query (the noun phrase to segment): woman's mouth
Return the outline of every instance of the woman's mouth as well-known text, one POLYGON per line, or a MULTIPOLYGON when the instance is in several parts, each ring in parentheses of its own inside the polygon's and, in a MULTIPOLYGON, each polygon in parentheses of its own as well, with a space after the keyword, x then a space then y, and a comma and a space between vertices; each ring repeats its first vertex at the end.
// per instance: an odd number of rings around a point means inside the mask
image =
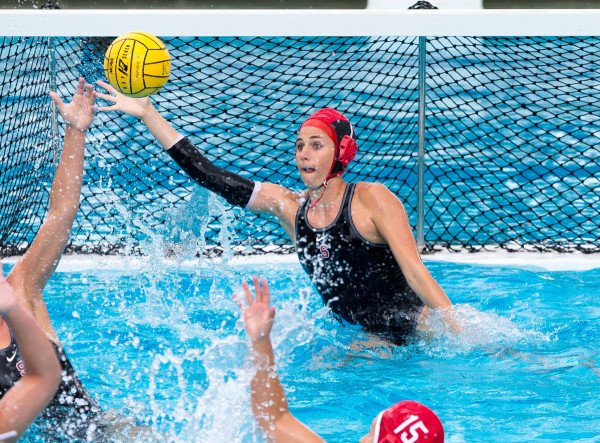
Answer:
POLYGON ((305 168, 302 168, 303 171, 307 173, 311 173, 315 172, 315 169, 313 168, 303 167, 305 168))

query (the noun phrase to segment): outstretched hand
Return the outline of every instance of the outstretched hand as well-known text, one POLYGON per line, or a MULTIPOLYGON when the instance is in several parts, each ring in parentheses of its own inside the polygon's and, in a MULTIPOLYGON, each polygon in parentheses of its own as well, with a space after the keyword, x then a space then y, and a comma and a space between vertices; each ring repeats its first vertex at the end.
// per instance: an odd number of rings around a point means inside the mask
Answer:
POLYGON ((145 111, 151 103, 149 97, 135 98, 126 96, 118 91, 112 86, 104 81, 98 80, 96 83, 107 91, 108 91, 108 94, 97 92, 95 92, 95 96, 113 104, 110 106, 99 107, 98 111, 120 111, 138 118, 143 117, 145 111))
POLYGON ((11 286, 8 282, 4 277, 2 264, 0 259, 0 314, 6 314, 10 312, 18 303, 17 295, 11 286))
POLYGON ((265 339, 269 337, 276 311, 276 306, 270 307, 270 295, 267 280, 262 279, 262 288, 257 276, 253 276, 253 280, 256 298, 254 298, 246 281, 243 281, 242 285, 248 305, 246 308, 240 298, 235 293, 233 296, 244 316, 247 334, 253 339, 265 339))
POLYGON ((91 125, 95 114, 95 97, 92 85, 86 84, 83 77, 79 79, 76 91, 71 102, 67 104, 64 103, 58 94, 50 91, 49 95, 56 105, 59 112, 65 122, 71 127, 83 132, 91 125))

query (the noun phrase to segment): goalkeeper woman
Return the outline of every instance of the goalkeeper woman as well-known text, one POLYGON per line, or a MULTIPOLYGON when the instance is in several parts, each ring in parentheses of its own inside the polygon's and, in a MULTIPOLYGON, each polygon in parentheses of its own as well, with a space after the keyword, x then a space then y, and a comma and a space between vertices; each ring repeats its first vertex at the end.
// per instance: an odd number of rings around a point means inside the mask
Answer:
POLYGON ((98 97, 109 102, 111 106, 99 107, 99 111, 121 111, 140 119, 166 151, 189 176, 202 186, 226 199, 230 204, 242 207, 253 212, 275 216, 294 243, 300 262, 325 302, 335 314, 347 322, 360 325, 365 329, 397 344, 403 344, 416 329, 425 329, 430 309, 443 309, 444 316, 457 333, 461 328, 452 320, 450 300, 422 263, 404 207, 398 198, 383 184, 362 182, 348 183, 341 177, 357 152, 357 136, 351 124, 339 111, 327 108, 317 111, 301 124, 295 146, 295 160, 306 191, 297 193, 277 184, 256 182, 213 165, 189 139, 175 130, 158 112, 148 97, 133 98, 122 95, 106 82, 97 81, 108 93, 95 93, 98 97))

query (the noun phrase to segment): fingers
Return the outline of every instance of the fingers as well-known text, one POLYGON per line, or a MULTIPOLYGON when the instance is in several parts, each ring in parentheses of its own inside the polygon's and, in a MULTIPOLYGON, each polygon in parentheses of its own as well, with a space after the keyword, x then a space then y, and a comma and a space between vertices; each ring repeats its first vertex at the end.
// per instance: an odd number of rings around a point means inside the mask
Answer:
POLYGON ((248 306, 252 306, 254 304, 254 300, 251 293, 247 282, 244 280, 242 283, 242 287, 244 291, 246 297, 247 303, 248 301, 248 306))
POLYGON ((119 110, 116 105, 112 105, 114 106, 100 107, 95 107, 95 110, 102 112, 107 111, 117 111, 119 110))
POLYGON ((86 91, 85 96, 90 104, 93 106, 95 102, 96 98, 96 95, 94 94, 93 85, 89 84, 86 84, 85 87, 86 91))
POLYGON ((116 105, 117 97, 114 96, 109 94, 102 93, 97 91, 93 91, 94 99, 99 98, 103 100, 108 102, 113 103, 113 105, 107 106, 102 106, 96 107, 96 110, 101 112, 108 111, 116 111, 120 110, 117 104, 116 105))
POLYGON ((262 285, 263 291, 262 289, 263 297, 263 302, 264 302, 268 305, 270 305, 270 293, 267 280, 268 279, 264 278, 262 280, 262 285))
POLYGON ((95 105, 96 97, 94 93, 93 85, 87 84, 86 85, 85 80, 82 76, 78 81, 76 91, 71 102, 68 104, 64 103, 59 95, 53 91, 49 92, 49 95, 57 107, 64 119, 66 119, 66 110, 70 108, 70 112, 79 112, 73 109, 84 109, 94 116, 96 113, 95 105), (84 101, 80 101, 82 97, 84 101))
POLYGON ((93 85, 89 84, 86 84, 85 87, 86 90, 85 95, 86 101, 87 99, 88 110, 93 117, 97 114, 97 109, 95 105, 96 99, 96 97, 93 85))
POLYGON ((93 91, 94 101, 98 98, 114 104, 112 106, 108 106, 96 107, 97 111, 102 111, 100 112, 109 111, 117 111, 121 110, 117 104, 117 99, 118 93, 116 89, 109 84, 101 80, 97 80, 95 83, 104 89, 109 92, 108 94, 96 91, 93 91))
POLYGON ((255 292, 256 298, 256 302, 260 303, 261 302, 263 301, 263 296, 258 277, 256 275, 252 277, 252 278, 254 285, 255 292))
POLYGON ((97 80, 96 83, 96 84, 100 86, 107 91, 112 94, 117 94, 118 92, 113 86, 101 80, 97 80))
MULTIPOLYGON (((256 303, 266 303, 268 307, 270 303, 270 292, 267 280, 263 278, 261 282, 257 276, 253 276, 252 279, 254 286, 255 296, 253 296, 247 281, 246 280, 242 281, 242 286, 245 297, 249 307, 250 307, 256 303), (260 287, 262 282, 262 288, 260 287)), ((234 298, 239 307, 243 310, 244 309, 241 302, 241 298, 234 293, 234 298)), ((274 316, 274 310, 273 313, 274 316)))
POLYGON ((55 92, 50 92, 49 94, 51 98, 58 108, 60 109, 64 104, 62 100, 59 95, 55 92))
POLYGON ((97 91, 94 91, 94 94, 95 98, 100 98, 100 99, 114 103, 116 103, 117 99, 117 97, 113 96, 113 95, 101 93, 97 91))
POLYGON ((78 95, 83 95, 84 91, 85 79, 82 77, 80 77, 78 81, 78 82, 75 94, 78 95))

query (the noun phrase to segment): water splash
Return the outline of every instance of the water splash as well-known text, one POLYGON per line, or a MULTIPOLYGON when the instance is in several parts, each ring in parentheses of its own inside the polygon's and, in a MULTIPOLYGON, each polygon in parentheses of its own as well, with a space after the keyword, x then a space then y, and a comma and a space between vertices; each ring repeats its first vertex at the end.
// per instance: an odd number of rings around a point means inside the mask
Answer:
POLYGON ((186 350, 183 355, 178 356, 169 351, 156 356, 150 369, 151 379, 147 393, 150 399, 151 419, 154 435, 164 435, 168 441, 188 441, 193 434, 195 441, 238 441, 252 418, 249 402, 248 387, 253 373, 243 364, 247 353, 245 342, 235 335, 215 339, 213 343, 202 349, 186 350), (194 378, 198 373, 198 365, 205 371, 200 382, 194 378), (184 369, 186 361, 197 367, 191 372, 184 369), (193 398, 189 393, 194 392, 193 398))
POLYGON ((483 312, 468 304, 456 304, 450 310, 432 310, 425 324, 428 329, 426 333, 420 334, 421 339, 416 341, 410 349, 416 348, 421 352, 431 355, 448 357, 480 351, 492 353, 500 352, 504 349, 522 346, 530 347, 535 345, 549 342, 551 338, 548 334, 532 329, 521 328, 510 319, 493 313, 483 312), (465 330, 458 335, 452 331, 447 320, 448 316, 465 330))

